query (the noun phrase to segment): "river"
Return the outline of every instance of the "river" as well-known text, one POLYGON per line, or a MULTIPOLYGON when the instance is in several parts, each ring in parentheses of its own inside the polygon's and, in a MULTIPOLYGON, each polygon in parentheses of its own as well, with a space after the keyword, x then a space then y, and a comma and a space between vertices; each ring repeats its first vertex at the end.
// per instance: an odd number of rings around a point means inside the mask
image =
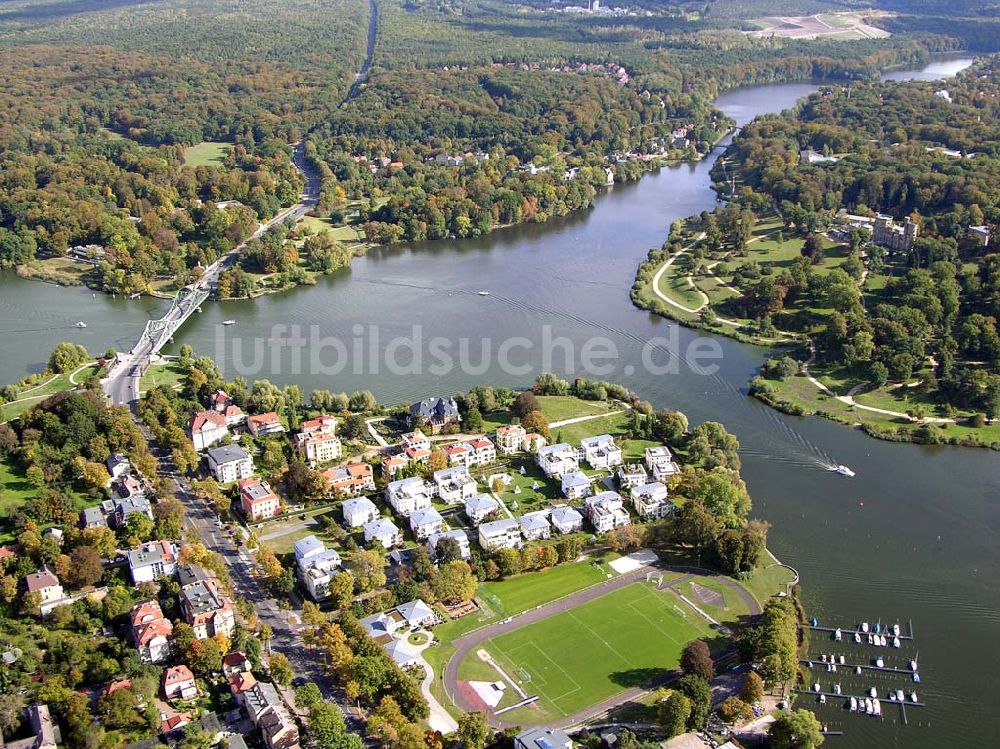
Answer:
MULTIPOLYGON (((541 367, 542 326, 580 346, 594 337, 606 337, 618 350, 617 364, 604 378, 624 382, 658 406, 681 408, 693 421, 720 420, 741 439, 745 475, 755 502, 755 514, 773 523, 770 547, 802 574, 805 601, 811 615, 850 626, 858 620, 914 621, 922 680, 918 695, 929 707, 907 710, 909 725, 902 727, 897 709, 886 709, 883 722, 824 708, 820 715, 845 737, 830 740, 843 747, 934 747, 1000 743, 1000 719, 994 694, 1000 662, 994 639, 1000 630, 1000 548, 1000 462, 992 451, 884 443, 824 420, 783 416, 744 396, 746 384, 767 351, 712 337, 721 354, 715 375, 697 374, 685 365, 673 374, 650 374, 640 363, 648 339, 672 336, 687 359, 698 334, 632 307, 627 294, 638 262, 665 237, 672 221, 715 205, 708 176, 714 157, 700 163, 663 169, 633 184, 616 186, 589 211, 540 225, 514 227, 477 240, 447 241, 372 251, 343 273, 306 288, 249 302, 209 304, 180 331, 179 340, 215 357, 234 375, 232 338, 241 341, 245 362, 253 339, 271 339, 273 324, 316 326, 319 335, 370 342, 365 326, 378 323, 381 352, 393 336, 413 336, 413 324, 422 325, 423 352, 434 335, 473 340, 471 360, 478 363, 483 337, 491 338, 494 350, 508 336, 526 336, 535 349, 510 358, 541 367), (831 459, 857 470, 851 481, 823 471, 818 463, 831 459), (230 317, 238 322, 227 329, 219 324, 230 317)), ((95 351, 130 339, 160 302, 119 300, 2 277, 1 380, 14 380, 62 339, 77 340, 95 351), (68 327, 79 318, 89 322, 86 331, 68 327)), ((481 373, 413 374, 347 370, 333 377, 311 373, 307 355, 299 374, 287 349, 257 376, 339 391, 370 388, 384 403, 451 393, 481 382, 525 386, 534 375, 506 373, 493 360, 481 373)), ((721 96, 717 104, 743 124, 757 114, 784 109, 816 88, 809 84, 787 84, 735 91, 721 96)), ((963 65, 953 62, 942 72, 901 71, 891 77, 952 74, 963 65)))

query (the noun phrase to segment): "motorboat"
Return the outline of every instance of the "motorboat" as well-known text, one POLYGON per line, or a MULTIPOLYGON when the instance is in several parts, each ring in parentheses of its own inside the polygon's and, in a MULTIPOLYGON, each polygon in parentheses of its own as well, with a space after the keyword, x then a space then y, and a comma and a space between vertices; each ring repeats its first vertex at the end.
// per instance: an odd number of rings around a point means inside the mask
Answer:
POLYGON ((881 706, 879 700, 873 700, 873 715, 877 716, 881 716, 881 706))
POLYGON ((857 712, 858 708, 858 702, 857 698, 852 696, 850 699, 850 712, 857 712))
POLYGON ((860 666, 856 666, 856 671, 855 671, 857 675, 861 675, 862 671, 862 667, 860 666))
POLYGON ((830 471, 846 477, 853 477, 856 475, 855 472, 846 466, 842 465, 838 465, 830 468, 830 471))
POLYGON ((819 697, 819 704, 824 705, 826 704, 826 696, 822 694, 819 697))
POLYGON ((916 660, 911 660, 909 663, 910 670, 916 672, 918 669, 918 665, 916 660))
POLYGON ((87 324, 86 323, 82 321, 78 321, 75 325, 76 328, 81 328, 79 329, 87 328, 87 324))
POLYGON ((478 295, 483 296, 489 296, 490 292, 485 290, 481 290, 477 292, 478 295))
POLYGON ((880 655, 879 657, 875 659, 875 665, 879 668, 883 668, 884 666, 884 660, 880 655))
POLYGON ((913 677, 913 682, 918 684, 921 682, 920 678, 919 673, 914 672, 913 677))
POLYGON ((868 633, 870 628, 868 622, 862 622, 861 627, 861 631, 865 633, 868 633))
POLYGON ((910 693, 910 698, 911 702, 915 703, 918 702, 917 693, 914 691, 910 693))
POLYGON ((875 687, 871 687, 869 691, 870 696, 873 700, 877 698, 877 690, 875 687))
POLYGON ((845 656, 841 655, 840 657, 839 655, 839 663, 842 665, 844 665, 846 661, 845 656))
POLYGON ((230 320, 224 320, 221 324, 225 326, 230 326, 235 324, 237 322, 233 319, 228 319, 230 320))
POLYGON ((821 660, 823 663, 827 663, 827 655, 825 654, 821 654, 821 660))
POLYGON ((854 640, 856 644, 860 644, 861 642, 861 637, 860 633, 856 632, 854 635, 854 640))
POLYGON ((901 647, 901 641, 899 637, 894 637, 892 643, 893 647, 897 649, 901 647))
POLYGON ((841 688, 840 684, 834 684, 833 690, 835 695, 840 695, 841 693, 841 688))
POLYGON ((902 689, 897 689, 895 694, 897 701, 901 702, 905 701, 905 697, 904 692, 902 689))
POLYGON ((870 715, 873 714, 873 707, 871 699, 866 698, 864 702, 865 709, 865 713, 870 715))
POLYGON ((892 692, 890 692, 889 695, 889 699, 892 701, 896 701, 896 693, 892 692))
POLYGON ((893 630, 893 635, 897 637, 900 635, 900 627, 898 623, 893 625, 892 632, 893 630))
POLYGON ((838 642, 842 640, 842 633, 841 629, 837 628, 835 631, 834 636, 835 641, 839 641, 838 642))
POLYGON ((813 691, 819 693, 821 690, 821 686, 819 682, 816 682, 813 686, 813 691))

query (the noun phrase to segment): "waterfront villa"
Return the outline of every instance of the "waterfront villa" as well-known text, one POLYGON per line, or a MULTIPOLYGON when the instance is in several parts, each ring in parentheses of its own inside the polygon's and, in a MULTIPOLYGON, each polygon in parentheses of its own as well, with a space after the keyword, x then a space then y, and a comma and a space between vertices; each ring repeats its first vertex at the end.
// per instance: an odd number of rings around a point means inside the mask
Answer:
POLYGON ((547 477, 556 479, 560 478, 566 473, 579 470, 579 464, 577 452, 571 445, 564 443, 539 448, 536 454, 536 462, 547 477))
POLYGON ((643 465, 638 464, 625 464, 619 469, 618 474, 619 485, 622 490, 628 490, 648 483, 649 477, 643 465))
POLYGON ((662 482, 653 482, 632 489, 631 494, 632 502, 637 514, 644 520, 662 518, 672 513, 674 506, 668 499, 668 489, 662 482))
POLYGON ((284 433, 285 429, 281 422, 280 418, 276 412, 269 412, 261 414, 249 416, 247 420, 247 427, 249 431, 253 436, 258 437, 284 433))
POLYGON ((360 497, 347 500, 342 504, 342 508, 345 524, 349 528, 356 528, 364 525, 377 519, 380 514, 376 505, 368 497, 360 497))
POLYGON ((655 481, 663 481, 673 475, 680 474, 680 469, 674 461, 672 454, 669 448, 665 446, 647 447, 644 452, 646 466, 651 473, 655 481))
POLYGON ((584 438, 581 442, 586 462, 594 469, 605 469, 620 465, 623 461, 621 448, 617 445, 611 435, 605 434, 592 437, 584 438))
POLYGON ((429 427, 432 434, 438 434, 452 426, 461 423, 461 418, 456 401, 452 398, 443 398, 437 397, 428 399, 412 404, 410 411, 410 421, 411 425, 421 421, 429 427))
POLYGON ((588 497, 585 502, 588 518, 598 533, 605 533, 622 526, 630 524, 631 520, 627 510, 625 509, 622 497, 617 492, 606 491, 592 497, 588 497))

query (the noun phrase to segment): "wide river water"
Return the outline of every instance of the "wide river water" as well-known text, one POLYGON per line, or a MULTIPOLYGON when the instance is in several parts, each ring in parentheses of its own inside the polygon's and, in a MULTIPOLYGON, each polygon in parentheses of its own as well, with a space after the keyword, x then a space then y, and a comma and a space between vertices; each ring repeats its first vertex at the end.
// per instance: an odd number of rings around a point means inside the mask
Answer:
MULTIPOLYGON (((883 720, 847 715, 829 705, 820 712, 832 729, 845 731, 836 746, 921 748, 1000 744, 1000 712, 998 708, 1000 611, 1000 461, 992 451, 890 444, 821 419, 785 417, 745 396, 745 385, 768 351, 713 337, 720 354, 714 374, 697 373, 683 362, 675 373, 651 373, 641 362, 650 338, 674 339, 668 347, 690 361, 697 334, 632 307, 628 295, 636 267, 650 248, 661 245, 672 221, 716 205, 708 176, 714 157, 697 164, 664 169, 601 196, 592 210, 542 225, 514 227, 477 240, 445 241, 371 251, 342 273, 311 287, 248 302, 210 304, 183 328, 177 339, 217 358, 234 376, 233 341, 239 340, 243 364, 251 364, 254 342, 274 339, 274 324, 300 325, 303 333, 343 339, 351 352, 356 338, 369 351, 383 352, 389 340, 422 329, 423 372, 393 375, 384 364, 327 376, 310 370, 309 353, 296 358, 285 349, 256 376, 335 390, 370 389, 385 403, 455 392, 481 382, 525 386, 542 365, 543 327, 579 346, 598 336, 615 345, 619 357, 604 379, 623 382, 657 405, 684 410, 693 421, 720 420, 741 440, 745 475, 755 502, 754 514, 773 523, 770 545, 780 558, 800 571, 809 615, 852 628, 859 621, 913 621, 916 640, 906 653, 919 656, 922 684, 916 689, 927 707, 907 709, 905 727, 898 709, 886 709, 883 720), (445 335, 456 354, 461 337, 471 340, 471 363, 480 363, 484 337, 491 340, 494 356, 481 372, 430 373, 428 340, 445 335), (531 374, 506 373, 496 362, 497 346, 517 335, 534 344, 529 354, 517 348, 510 360, 532 365, 531 374), (831 460, 851 466, 858 474, 852 481, 826 472, 820 463, 831 460), (379 344, 372 344, 369 325, 378 325, 379 344)), ((80 289, 62 289, 0 276, 0 381, 12 381, 39 365, 58 340, 76 340, 95 352, 132 343, 148 317, 165 307, 159 300, 115 300, 80 289), (83 331, 71 326, 81 318, 89 324, 83 331)), ((734 91, 719 97, 718 106, 743 124, 759 114, 783 110, 816 88, 809 84, 786 84, 734 91)), ((970 60, 951 60, 889 77, 934 80, 952 75, 970 60)), ((864 677, 858 684, 908 687, 907 681, 864 677)), ((823 644, 815 636, 814 652, 848 652, 823 644)), ((820 675, 825 690, 840 677, 820 675)), ((566 375, 558 352, 554 369, 566 375)), ((664 343, 652 357, 662 363, 664 343)))

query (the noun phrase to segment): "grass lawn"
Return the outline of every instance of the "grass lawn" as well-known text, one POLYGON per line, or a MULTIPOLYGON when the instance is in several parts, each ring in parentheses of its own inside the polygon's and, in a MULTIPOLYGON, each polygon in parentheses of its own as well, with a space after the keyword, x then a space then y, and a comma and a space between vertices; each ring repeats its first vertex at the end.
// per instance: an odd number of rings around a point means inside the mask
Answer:
POLYGON ((576 445, 585 437, 607 434, 619 434, 623 433, 629 417, 627 413, 624 412, 554 428, 551 432, 551 443, 564 442, 576 445))
POLYGON ((769 551, 763 565, 755 569, 752 576, 747 580, 741 581, 742 585, 750 591, 762 606, 772 596, 780 592, 785 592, 788 586, 794 579, 794 574, 790 569, 775 562, 769 551))
POLYGON ((511 460, 508 472, 514 482, 506 489, 500 493, 500 497, 506 505, 519 515, 548 506, 552 500, 559 500, 566 501, 562 497, 560 483, 546 478, 532 458, 516 457, 511 460), (537 490, 531 489, 534 482, 541 487, 537 490), (523 465, 526 474, 521 476, 520 469, 523 465), (519 493, 514 492, 515 487, 520 489, 519 493), (512 506, 516 501, 517 509, 512 506))
POLYGON ((85 367, 75 374, 71 383, 69 374, 55 375, 41 384, 31 388, 26 388, 20 392, 16 401, 3 405, 0 409, 0 422, 10 421, 18 417, 31 407, 41 402, 47 397, 56 393, 73 390, 86 381, 91 375, 95 374, 100 370, 95 362, 85 367))
POLYGON ((221 165, 225 157, 227 151, 232 145, 230 143, 205 141, 185 149, 184 165, 192 167, 221 165))
POLYGON ((0 517, 9 517, 10 513, 36 492, 30 485, 21 470, 6 459, 0 459, 0 517))
POLYGON ((728 587, 710 577, 699 576, 676 587, 677 591, 693 602, 714 619, 721 622, 736 622, 750 614, 745 601, 728 587), (715 599, 714 594, 718 594, 719 598, 715 599))
POLYGON ((349 224, 341 226, 335 226, 329 218, 322 218, 311 216, 305 216, 300 222, 307 227, 315 234, 321 234, 329 232, 332 238, 341 242, 355 242, 364 241, 365 237, 364 230, 357 225, 349 224))
POLYGON ((585 400, 572 396, 538 396, 538 400, 542 407, 542 412, 550 422, 558 421, 585 416, 606 413, 611 410, 615 410, 616 405, 605 401, 593 401, 585 400))
POLYGON ((661 276, 658 286, 659 292, 676 302, 689 309, 699 309, 704 303, 704 299, 696 287, 692 287, 688 281, 688 273, 686 269, 682 269, 683 260, 679 260, 668 268, 666 272, 661 276))
POLYGON ((165 385, 171 388, 181 385, 186 377, 187 372, 179 366, 176 361, 169 361, 163 364, 151 365, 143 377, 140 384, 140 388, 144 392, 161 385, 165 385))
POLYGON ((486 643, 486 649, 529 694, 537 694, 541 698, 534 706, 516 711, 510 717, 511 721, 537 724, 569 715, 634 686, 638 686, 664 670, 677 667, 683 646, 692 639, 704 638, 716 647, 722 643, 722 636, 710 629, 709 624, 672 593, 641 582, 618 590, 568 611, 498 637, 486 643))

